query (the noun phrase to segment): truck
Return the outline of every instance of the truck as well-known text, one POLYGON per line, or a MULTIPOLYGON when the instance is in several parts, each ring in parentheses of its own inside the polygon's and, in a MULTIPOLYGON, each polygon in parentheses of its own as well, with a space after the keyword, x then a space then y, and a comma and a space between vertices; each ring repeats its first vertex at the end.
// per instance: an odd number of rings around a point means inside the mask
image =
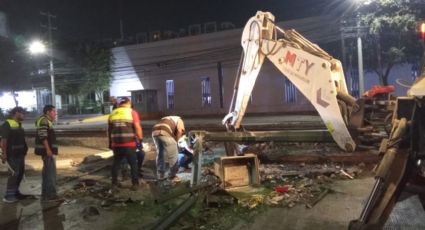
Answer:
MULTIPOLYGON (((371 129, 365 128, 364 115, 364 99, 355 99, 348 91, 341 62, 294 30, 285 30, 275 25, 275 17, 269 12, 258 11, 256 15, 249 19, 242 33, 241 44, 243 49, 243 53, 235 82, 234 92, 229 111, 222 121, 228 131, 238 131, 241 127, 241 123, 247 107, 249 99, 264 60, 268 58, 281 73, 288 78, 311 103, 318 113, 335 141, 340 148, 348 152, 354 152, 358 145, 359 136, 371 129)), ((422 166, 425 155, 425 68, 423 60, 419 78, 413 83, 406 97, 397 97, 394 101, 394 108, 389 119, 391 123, 388 136, 383 138, 379 146, 379 151, 382 156, 375 173, 375 183, 359 218, 350 222, 349 229, 378 229, 382 228, 405 186, 417 173, 422 166)))

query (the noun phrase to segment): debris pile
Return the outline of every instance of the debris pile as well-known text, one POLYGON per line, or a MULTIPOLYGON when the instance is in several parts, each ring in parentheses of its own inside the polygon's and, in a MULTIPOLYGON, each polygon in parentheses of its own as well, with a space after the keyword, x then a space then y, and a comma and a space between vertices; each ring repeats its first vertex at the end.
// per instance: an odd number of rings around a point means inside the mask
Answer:
POLYGON ((63 195, 67 197, 83 197, 88 196, 100 199, 108 199, 112 197, 112 193, 110 189, 110 184, 109 184, 99 181, 91 179, 82 179, 73 187, 75 188, 65 191, 63 195))
POLYGON ((252 144, 245 146, 242 153, 253 153, 257 155, 262 162, 266 163, 270 162, 270 163, 278 161, 280 157, 287 155, 310 155, 314 154, 319 155, 333 154, 337 154, 344 153, 337 145, 333 145, 328 143, 293 143, 265 142, 260 143, 252 144))
POLYGON ((305 204, 309 209, 316 204, 330 192, 333 192, 329 187, 334 180, 345 179, 353 179, 363 172, 360 166, 352 166, 344 168, 337 164, 309 165, 304 164, 294 165, 272 164, 262 164, 259 169, 263 186, 269 189, 270 193, 256 194, 247 199, 239 200, 239 203, 243 206, 251 209, 260 204, 264 204, 272 206, 293 207, 297 204, 305 204))

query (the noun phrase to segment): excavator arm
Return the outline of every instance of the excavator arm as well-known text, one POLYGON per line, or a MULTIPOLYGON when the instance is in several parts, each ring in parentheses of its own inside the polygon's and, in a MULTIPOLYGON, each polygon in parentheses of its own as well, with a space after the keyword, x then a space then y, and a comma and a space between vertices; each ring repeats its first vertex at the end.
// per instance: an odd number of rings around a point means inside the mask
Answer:
POLYGON ((259 12, 247 22, 242 34, 241 44, 243 48, 243 54, 239 71, 236 80, 233 98, 229 113, 223 120, 228 129, 239 129, 243 117, 245 113, 250 96, 265 58, 269 59, 283 75, 287 77, 312 104, 318 112, 331 135, 340 148, 350 152, 355 150, 356 144, 348 129, 348 125, 351 112, 357 109, 356 100, 348 93, 341 63, 337 60, 294 30, 284 30, 275 25, 274 17, 270 12, 259 12))

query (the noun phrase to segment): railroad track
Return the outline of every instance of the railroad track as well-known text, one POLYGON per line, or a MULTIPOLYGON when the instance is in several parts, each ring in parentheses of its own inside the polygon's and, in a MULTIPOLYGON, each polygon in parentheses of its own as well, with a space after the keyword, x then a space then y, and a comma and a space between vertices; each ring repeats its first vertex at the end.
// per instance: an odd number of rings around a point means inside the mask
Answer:
MULTIPOLYGON (((248 131, 267 131, 290 130, 321 130, 325 129, 325 126, 320 124, 315 123, 311 123, 291 124, 261 124, 245 125, 244 128, 248 131)), ((59 128, 55 130, 57 137, 106 137, 106 127, 97 127, 83 128, 80 127, 76 128, 59 128)), ((209 124, 205 125, 186 125, 186 131, 195 130, 203 130, 213 132, 217 132, 226 131, 225 127, 221 125, 214 125, 209 124)), ((150 135, 152 130, 152 126, 143 126, 142 124, 143 131, 145 135, 150 135)), ((30 137, 35 137, 35 130, 31 129, 31 130, 26 129, 26 135, 30 137)))

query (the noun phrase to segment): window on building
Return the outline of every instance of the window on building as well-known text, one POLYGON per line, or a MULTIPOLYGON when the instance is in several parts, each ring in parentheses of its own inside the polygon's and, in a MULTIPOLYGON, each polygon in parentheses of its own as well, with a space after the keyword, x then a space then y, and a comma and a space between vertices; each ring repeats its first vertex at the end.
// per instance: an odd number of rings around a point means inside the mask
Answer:
POLYGON ((173 109, 174 107, 174 81, 172 80, 166 80, 166 95, 167 109, 173 109))
POLYGON ((295 103, 297 99, 297 90, 295 86, 289 81, 291 80, 285 79, 285 91, 284 89, 285 97, 285 102, 288 103, 295 103))
POLYGON ((202 106, 210 106, 211 104, 212 96, 211 98, 211 93, 210 78, 208 77, 202 77, 201 80, 201 90, 202 96, 202 106))

